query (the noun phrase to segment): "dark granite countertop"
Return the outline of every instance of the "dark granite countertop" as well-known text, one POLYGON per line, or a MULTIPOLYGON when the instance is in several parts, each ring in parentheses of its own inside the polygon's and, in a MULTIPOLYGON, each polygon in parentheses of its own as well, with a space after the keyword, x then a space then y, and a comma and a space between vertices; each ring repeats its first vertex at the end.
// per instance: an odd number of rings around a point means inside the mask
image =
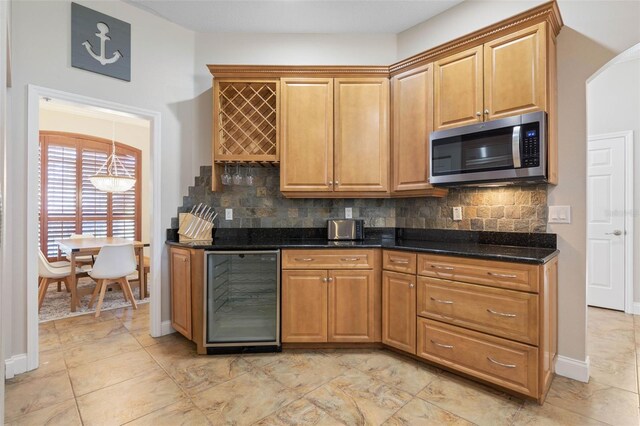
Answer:
POLYGON ((388 229, 368 229, 365 234, 367 238, 361 241, 330 241, 321 236, 327 231, 314 229, 267 229, 219 230, 212 243, 180 243, 171 238, 175 233, 168 232, 167 244, 205 250, 266 250, 290 248, 310 249, 315 248, 384 248, 454 256, 459 256, 534 264, 543 264, 558 254, 555 234, 538 234, 491 232, 388 229))

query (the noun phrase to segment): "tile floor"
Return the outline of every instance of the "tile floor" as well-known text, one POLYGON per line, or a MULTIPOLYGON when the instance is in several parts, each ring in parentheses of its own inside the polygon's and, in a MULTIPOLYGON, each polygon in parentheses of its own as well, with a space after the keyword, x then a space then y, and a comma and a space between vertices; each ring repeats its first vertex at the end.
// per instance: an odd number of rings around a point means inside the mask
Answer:
POLYGON ((119 425, 217 425, 221 424, 296 425, 434 425, 438 424, 523 425, 535 424, 586 425, 597 424, 640 425, 638 379, 640 357, 640 318, 600 309, 589 308, 589 349, 592 365, 592 375, 589 385, 556 376, 544 407, 521 400, 387 351, 364 350, 288 351, 281 354, 229 356, 197 356, 191 343, 176 334, 153 340, 147 333, 149 314, 147 305, 135 312, 129 308, 105 312, 98 320, 85 315, 41 325, 41 368, 6 381, 6 423, 14 425, 119 425))

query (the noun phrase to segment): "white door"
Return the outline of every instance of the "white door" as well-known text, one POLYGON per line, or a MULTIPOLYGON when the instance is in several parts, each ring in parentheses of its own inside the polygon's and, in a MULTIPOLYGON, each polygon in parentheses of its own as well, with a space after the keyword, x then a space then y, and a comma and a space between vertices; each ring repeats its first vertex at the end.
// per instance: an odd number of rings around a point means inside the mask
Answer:
POLYGON ((588 146, 587 203, 587 299, 588 305, 624 311, 625 305, 625 162, 625 136, 594 136, 589 138, 588 146))

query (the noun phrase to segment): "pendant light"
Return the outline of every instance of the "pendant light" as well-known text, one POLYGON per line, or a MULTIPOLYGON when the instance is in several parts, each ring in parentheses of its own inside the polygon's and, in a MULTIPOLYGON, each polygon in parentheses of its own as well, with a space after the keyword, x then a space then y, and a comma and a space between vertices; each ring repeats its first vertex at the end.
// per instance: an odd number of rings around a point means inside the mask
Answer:
POLYGON ((131 176, 116 154, 115 141, 115 123, 114 121, 112 136, 112 153, 96 173, 95 175, 89 178, 90 181, 94 187, 101 191, 112 193, 126 192, 134 186, 136 179, 131 176))

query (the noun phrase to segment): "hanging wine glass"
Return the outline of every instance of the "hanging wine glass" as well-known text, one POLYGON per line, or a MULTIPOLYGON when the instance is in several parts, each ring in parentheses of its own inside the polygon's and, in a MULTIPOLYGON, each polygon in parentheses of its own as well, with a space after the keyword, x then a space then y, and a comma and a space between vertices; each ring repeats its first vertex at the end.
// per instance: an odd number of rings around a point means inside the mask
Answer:
POLYGON ((232 181, 232 177, 229 170, 229 165, 225 163, 224 168, 224 172, 221 176, 221 181, 223 185, 231 185, 232 181))
POLYGON ((253 168, 252 167, 248 167, 250 168, 247 168, 247 172, 245 178, 246 185, 251 186, 255 185, 254 184, 253 168))
POLYGON ((241 170, 239 164, 236 164, 236 170, 234 175, 233 176, 233 184, 236 185, 242 185, 243 181, 243 177, 241 173, 241 170))

